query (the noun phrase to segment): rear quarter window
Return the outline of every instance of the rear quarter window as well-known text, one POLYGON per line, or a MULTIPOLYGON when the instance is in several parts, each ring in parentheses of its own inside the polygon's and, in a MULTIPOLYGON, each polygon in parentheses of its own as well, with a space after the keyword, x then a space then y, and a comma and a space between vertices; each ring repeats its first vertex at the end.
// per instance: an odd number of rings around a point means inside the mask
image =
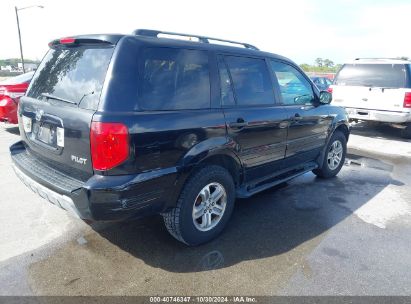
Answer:
POLYGON ((205 109, 210 108, 210 87, 208 53, 205 51, 165 48, 145 48, 141 55, 141 61, 140 86, 138 102, 138 110, 173 110, 196 109, 205 109))
POLYGON ((378 87, 401 88, 406 87, 406 66, 403 64, 345 64, 338 74, 335 80, 335 85, 348 86, 355 86, 378 87))

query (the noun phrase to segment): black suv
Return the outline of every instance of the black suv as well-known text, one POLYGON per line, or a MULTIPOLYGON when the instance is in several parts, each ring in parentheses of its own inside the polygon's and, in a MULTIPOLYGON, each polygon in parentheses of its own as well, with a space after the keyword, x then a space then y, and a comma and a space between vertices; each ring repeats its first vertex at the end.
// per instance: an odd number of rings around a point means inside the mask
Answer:
POLYGON ((48 52, 34 75, 25 97, 21 99, 18 114, 22 140, 11 146, 10 151, 16 174, 30 188, 51 202, 73 212, 86 221, 120 220, 159 213, 163 216, 168 231, 177 239, 189 245, 197 245, 213 239, 224 229, 232 213, 235 199, 247 197, 309 171, 323 178, 335 176, 340 170, 344 162, 349 131, 346 112, 341 108, 329 105, 332 96, 327 92, 320 92, 296 64, 284 57, 260 51, 252 45, 207 37, 137 29, 132 35, 90 35, 64 38, 52 41, 48 52))

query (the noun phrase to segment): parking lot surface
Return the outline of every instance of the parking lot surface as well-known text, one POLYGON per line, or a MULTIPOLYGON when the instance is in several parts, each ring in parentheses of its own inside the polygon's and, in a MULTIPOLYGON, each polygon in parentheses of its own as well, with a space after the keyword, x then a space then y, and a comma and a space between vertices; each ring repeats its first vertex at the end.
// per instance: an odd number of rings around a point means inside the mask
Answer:
POLYGON ((401 139, 396 129, 358 124, 353 127, 346 164, 336 179, 320 180, 310 173, 245 200, 237 200, 233 217, 225 232, 213 242, 197 247, 187 247, 169 236, 159 216, 129 222, 100 224, 91 227, 35 195, 15 177, 10 164, 8 146, 19 139, 17 128, 2 125, 0 129, 0 295, 411 295, 411 141, 401 139))

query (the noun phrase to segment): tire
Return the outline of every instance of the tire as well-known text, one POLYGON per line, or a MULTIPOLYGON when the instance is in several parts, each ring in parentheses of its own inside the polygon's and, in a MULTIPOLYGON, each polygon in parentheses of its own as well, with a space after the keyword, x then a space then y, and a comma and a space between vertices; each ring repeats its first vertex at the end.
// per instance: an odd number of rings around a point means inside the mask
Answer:
POLYGON ((401 130, 401 137, 407 139, 411 139, 411 124, 408 124, 405 128, 401 130))
POLYGON ((326 153, 324 157, 322 165, 318 168, 312 171, 316 176, 323 178, 329 178, 333 177, 337 175, 341 169, 345 161, 346 154, 347 148, 347 143, 345 135, 339 131, 335 131, 326 147, 326 153), (338 164, 336 163, 337 159, 334 156, 330 158, 330 156, 335 155, 340 156, 338 164), (337 146, 341 148, 341 154, 336 152, 340 150, 337 146))
POLYGON ((162 214, 166 228, 173 237, 182 242, 190 246, 196 246, 210 241, 218 236, 223 230, 227 224, 233 211, 235 198, 235 186, 232 177, 229 172, 220 166, 210 165, 200 169, 189 178, 180 194, 176 207, 166 213, 162 214), (213 192, 215 197, 221 196, 218 200, 213 200, 213 192), (207 190, 209 194, 208 196, 210 200, 207 200, 207 190), (221 215, 213 213, 218 211, 221 215))

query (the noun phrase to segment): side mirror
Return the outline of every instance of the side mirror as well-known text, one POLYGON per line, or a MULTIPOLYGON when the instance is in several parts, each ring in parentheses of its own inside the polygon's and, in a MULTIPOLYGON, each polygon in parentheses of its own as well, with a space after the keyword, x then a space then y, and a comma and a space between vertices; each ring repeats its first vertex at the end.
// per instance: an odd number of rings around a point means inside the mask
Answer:
POLYGON ((319 100, 320 104, 330 104, 332 100, 332 94, 326 91, 321 91, 320 93, 319 100))

